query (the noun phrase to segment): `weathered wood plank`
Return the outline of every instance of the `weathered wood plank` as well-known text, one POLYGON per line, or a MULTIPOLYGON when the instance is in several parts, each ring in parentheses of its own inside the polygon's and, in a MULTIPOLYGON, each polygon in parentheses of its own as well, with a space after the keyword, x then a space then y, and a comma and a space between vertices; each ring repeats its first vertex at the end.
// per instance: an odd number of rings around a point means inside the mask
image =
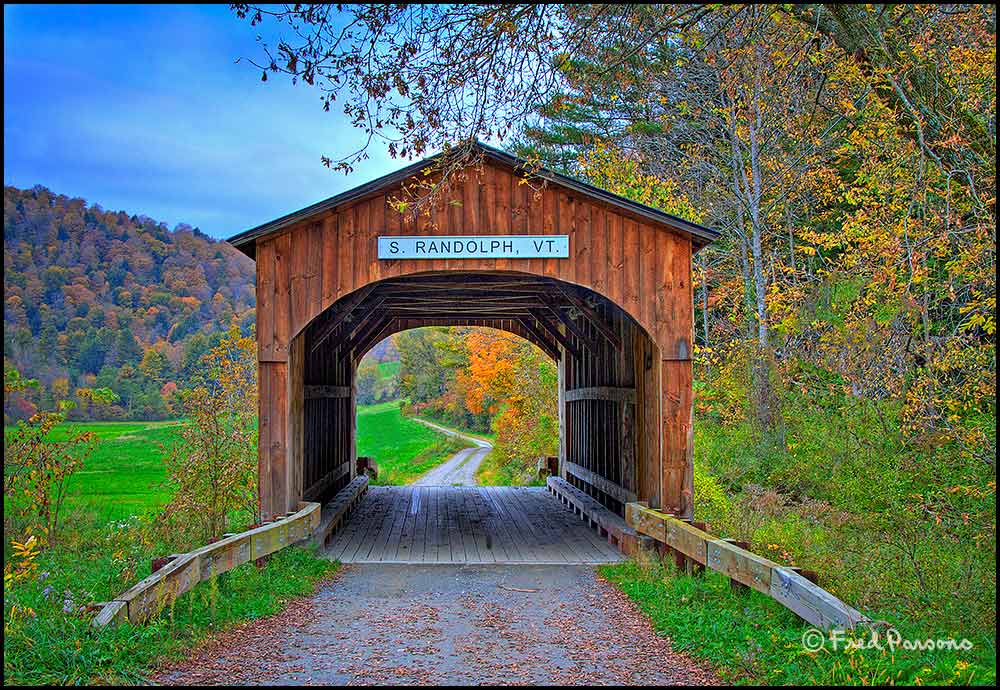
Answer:
POLYGON ((566 391, 566 402, 573 402, 581 400, 599 400, 634 403, 636 400, 636 391, 632 388, 602 387, 589 387, 585 388, 578 388, 566 391))
POLYGON ((571 474, 624 504, 638 499, 636 494, 613 482, 605 477, 590 470, 574 462, 568 461, 565 464, 567 473, 571 474))
POLYGON ((177 555, 165 565, 106 604, 92 622, 97 627, 129 621, 134 624, 142 623, 159 614, 179 596, 201 582, 231 569, 254 558, 254 542, 265 544, 272 550, 261 549, 264 556, 308 536, 317 525, 320 508, 318 504, 303 504, 299 511, 273 523, 229 537, 191 552, 177 555), (278 535, 276 539, 265 538, 265 535, 278 535))
POLYGON ((813 625, 826 629, 833 627, 852 628, 868 620, 865 616, 818 586, 791 570, 747 550, 727 540, 718 539, 686 522, 636 502, 626 505, 626 517, 630 525, 639 533, 653 538, 733 580, 770 596, 813 625))
POLYGON ((805 620, 825 630, 832 628, 852 629, 870 620, 860 612, 841 601, 825 590, 795 572, 783 567, 772 568, 770 596, 805 620))

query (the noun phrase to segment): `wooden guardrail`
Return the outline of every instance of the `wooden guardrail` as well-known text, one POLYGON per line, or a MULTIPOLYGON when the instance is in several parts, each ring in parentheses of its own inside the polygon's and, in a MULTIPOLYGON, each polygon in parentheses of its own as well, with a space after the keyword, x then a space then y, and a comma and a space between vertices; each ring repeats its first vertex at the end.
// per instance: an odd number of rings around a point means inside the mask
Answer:
POLYGON ((328 503, 322 507, 319 521, 312 537, 313 543, 321 548, 328 545, 334 534, 340 528, 368 490, 369 480, 368 476, 358 476, 345 487, 328 503))
POLYGON ((547 490, 584 519, 614 546, 627 555, 631 555, 636 547, 636 531, 628 526, 620 516, 606 508, 596 500, 560 477, 549 477, 546 483, 547 490))
POLYGON ((800 574, 794 569, 782 566, 747 550, 729 540, 719 539, 685 521, 652 509, 641 503, 627 503, 626 508, 626 522, 637 532, 663 543, 688 558, 723 574, 732 580, 768 595, 814 626, 824 629, 835 628, 852 629, 860 623, 869 622, 868 618, 800 574))
POLYGON ((254 529, 225 537, 221 540, 187 553, 172 556, 167 564, 111 601, 104 604, 93 621, 95 627, 128 622, 135 624, 145 622, 159 613, 181 594, 189 590, 202 581, 207 580, 249 561, 265 557, 285 547, 311 538, 320 524, 321 507, 319 503, 300 503, 298 511, 254 529))

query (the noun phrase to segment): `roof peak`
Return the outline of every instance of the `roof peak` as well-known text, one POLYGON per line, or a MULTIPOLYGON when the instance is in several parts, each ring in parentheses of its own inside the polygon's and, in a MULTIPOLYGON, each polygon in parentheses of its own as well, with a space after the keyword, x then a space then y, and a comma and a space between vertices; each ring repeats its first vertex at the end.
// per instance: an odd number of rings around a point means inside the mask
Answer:
MULTIPOLYGON (((522 170, 534 177, 564 187, 669 228, 690 235, 698 249, 717 239, 719 232, 712 229, 618 195, 573 177, 539 166, 476 139, 471 145, 480 150, 485 157, 515 170, 522 170)), ((356 187, 232 236, 225 241, 252 257, 257 239, 272 234, 310 217, 319 214, 402 182, 446 155, 448 151, 442 151, 356 187)))

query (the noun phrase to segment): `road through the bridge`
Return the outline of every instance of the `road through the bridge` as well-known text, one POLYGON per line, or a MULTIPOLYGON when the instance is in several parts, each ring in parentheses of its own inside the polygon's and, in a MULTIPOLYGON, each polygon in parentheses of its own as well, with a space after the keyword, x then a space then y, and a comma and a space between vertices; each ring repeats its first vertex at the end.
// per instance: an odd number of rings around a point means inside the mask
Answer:
POLYGON ((486 566, 358 564, 347 566, 312 597, 292 602, 280 615, 240 625, 199 648, 189 659, 163 668, 153 680, 164 684, 455 685, 507 684, 606 685, 719 684, 719 678, 709 669, 672 649, 668 639, 658 636, 631 601, 587 566, 486 566))
POLYGON ((475 474, 479 466, 493 447, 488 441, 475 437, 460 433, 421 419, 415 420, 444 434, 457 437, 474 444, 473 448, 466 448, 459 451, 446 461, 426 473, 413 483, 417 485, 430 486, 474 486, 478 485, 475 474))

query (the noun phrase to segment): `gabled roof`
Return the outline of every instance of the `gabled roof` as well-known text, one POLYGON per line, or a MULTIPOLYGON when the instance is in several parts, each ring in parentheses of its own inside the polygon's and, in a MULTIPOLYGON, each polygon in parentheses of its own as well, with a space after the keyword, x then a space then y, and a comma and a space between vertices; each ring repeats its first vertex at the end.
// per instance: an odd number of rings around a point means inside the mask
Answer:
MULTIPOLYGON (((529 171, 532 177, 548 181, 576 192, 584 196, 642 217, 652 222, 691 236, 696 248, 702 247, 718 238, 719 232, 607 191, 572 177, 543 168, 534 167, 527 161, 477 141, 475 145, 486 159, 495 161, 514 169, 529 171)), ((438 161, 443 154, 436 154, 362 185, 230 237, 227 242, 254 259, 256 239, 270 235, 308 218, 400 184, 426 167, 438 161)))

